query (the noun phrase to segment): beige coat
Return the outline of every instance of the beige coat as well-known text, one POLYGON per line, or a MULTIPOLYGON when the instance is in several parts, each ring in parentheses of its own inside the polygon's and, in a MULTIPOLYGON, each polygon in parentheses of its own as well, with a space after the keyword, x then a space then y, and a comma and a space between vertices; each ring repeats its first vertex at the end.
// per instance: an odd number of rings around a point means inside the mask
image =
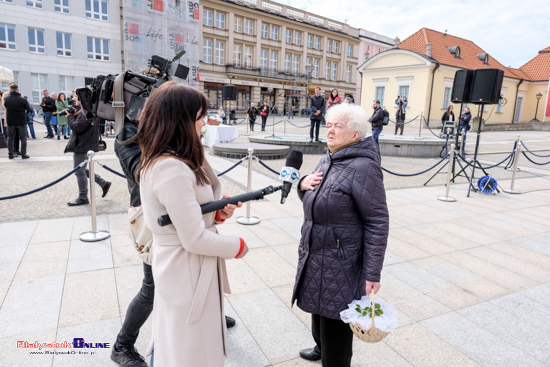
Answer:
POLYGON ((235 258, 240 248, 240 241, 238 237, 218 235, 216 230, 213 213, 202 215, 199 205, 220 199, 220 182, 207 162, 203 165, 212 185, 197 185, 195 175, 185 163, 174 158, 166 158, 158 161, 141 176, 140 191, 145 221, 153 234, 153 260, 152 265, 155 287, 153 318, 154 367, 220 367, 224 365, 226 327, 223 309, 223 293, 230 293, 224 259, 235 258), (161 228, 157 223, 157 217, 168 213, 173 224, 161 228))

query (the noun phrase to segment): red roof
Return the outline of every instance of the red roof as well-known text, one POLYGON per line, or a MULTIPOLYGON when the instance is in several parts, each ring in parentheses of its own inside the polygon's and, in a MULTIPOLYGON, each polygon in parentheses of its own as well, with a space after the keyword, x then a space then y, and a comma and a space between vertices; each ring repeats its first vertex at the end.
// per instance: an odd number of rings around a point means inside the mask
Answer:
POLYGON ((422 54, 426 54, 426 44, 431 42, 431 56, 442 64, 460 68, 473 70, 485 68, 495 68, 503 70, 506 77, 515 78, 517 79, 522 78, 511 71, 489 55, 489 59, 488 64, 484 64, 482 60, 475 55, 487 53, 473 42, 465 39, 436 31, 426 28, 421 29, 398 44, 399 48, 413 51, 422 54), (449 51, 448 47, 453 47, 460 46, 460 55, 458 59, 449 51))
POLYGON ((531 81, 548 81, 550 78, 550 47, 540 50, 538 55, 524 65, 520 67, 521 71, 529 76, 531 81))

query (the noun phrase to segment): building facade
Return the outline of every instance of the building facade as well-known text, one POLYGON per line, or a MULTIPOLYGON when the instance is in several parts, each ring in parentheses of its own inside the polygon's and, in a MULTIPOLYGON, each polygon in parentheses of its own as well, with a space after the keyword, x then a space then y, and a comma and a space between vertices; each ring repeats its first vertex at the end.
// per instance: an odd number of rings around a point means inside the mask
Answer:
MULTIPOLYGON (((34 106, 39 104, 44 89, 57 93, 62 92, 69 93, 75 88, 83 85, 99 74, 116 74, 122 70, 121 51, 120 2, 115 0, 0 0, 0 65, 13 70, 15 82, 19 85, 20 90, 34 106)), ((1 90, 7 90, 7 83, 3 83, 1 90)))
POLYGON ((318 85, 327 98, 333 88, 337 88, 340 96, 356 96, 357 73, 360 51, 359 29, 353 28, 346 24, 325 18, 274 2, 263 0, 205 0, 200 2, 200 27, 202 54, 200 65, 200 88, 208 95, 212 109, 222 106, 240 111, 246 110, 252 102, 258 104, 265 100, 280 113, 293 106, 295 112, 304 112, 308 107, 308 97, 318 85), (222 90, 225 85, 237 86, 237 101, 222 102, 222 90))

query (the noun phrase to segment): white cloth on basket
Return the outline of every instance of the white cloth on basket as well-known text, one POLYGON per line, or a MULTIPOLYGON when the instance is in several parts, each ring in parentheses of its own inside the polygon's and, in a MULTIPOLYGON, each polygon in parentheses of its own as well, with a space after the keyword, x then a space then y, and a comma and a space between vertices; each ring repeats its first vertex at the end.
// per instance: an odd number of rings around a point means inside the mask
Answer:
MULTIPOLYGON (((364 296, 359 300, 355 300, 348 305, 348 309, 341 311, 340 314, 341 319, 346 323, 358 323, 365 330, 370 329, 371 325, 371 318, 369 315, 365 316, 356 311, 356 305, 359 304, 362 310, 366 307, 371 307, 371 300, 370 296, 364 296)), ((390 332, 396 329, 398 325, 398 315, 394 305, 390 302, 386 302, 375 299, 375 303, 380 304, 383 314, 375 317, 374 323, 376 328, 385 332, 390 332)))

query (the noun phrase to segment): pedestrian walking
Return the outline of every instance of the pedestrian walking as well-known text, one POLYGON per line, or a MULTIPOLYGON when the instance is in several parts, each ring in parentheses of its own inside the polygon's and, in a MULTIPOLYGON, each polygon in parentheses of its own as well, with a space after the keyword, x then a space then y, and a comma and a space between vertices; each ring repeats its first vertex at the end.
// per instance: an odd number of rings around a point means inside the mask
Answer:
MULTIPOLYGON (((34 109, 31 104, 30 109, 31 110, 27 112, 27 123, 28 129, 30 132, 30 136, 33 138, 31 139, 36 139, 36 137, 34 129, 34 121, 35 113, 34 109)), ((28 139, 29 135, 27 132, 27 137, 28 139)), ((24 98, 28 100, 27 96, 24 98)))
POLYGON ((267 120, 267 116, 268 117, 270 112, 267 100, 264 100, 264 104, 262 108, 261 109, 261 116, 262 120, 261 131, 265 131, 266 124, 267 120))
POLYGON ((372 135, 374 140, 379 148, 379 136, 383 129, 384 112, 380 106, 380 101, 374 100, 372 106, 374 110, 373 115, 368 120, 372 125, 372 135))
POLYGON ((43 113, 44 123, 47 129, 47 134, 44 138, 54 138, 54 134, 51 125, 51 120, 53 116, 53 112, 57 110, 54 100, 49 96, 49 92, 47 90, 43 90, 43 97, 40 105, 42 108, 43 113))
MULTIPOLYGON (((73 152, 73 160, 75 168, 88 159, 87 153, 90 149, 95 152, 99 152, 99 119, 95 118, 86 118, 86 112, 82 108, 77 94, 75 92, 75 102, 79 110, 71 109, 68 118, 68 122, 73 132, 65 149, 65 153, 69 152, 73 152)), ((89 171, 84 167, 79 168, 75 174, 77 180, 79 191, 79 195, 77 199, 67 204, 70 206, 76 206, 89 204, 88 193, 88 181, 89 171)), ((106 181, 95 173, 94 181, 102 188, 102 197, 106 196, 111 186, 111 182, 106 181)))
POLYGON ((403 135, 405 118, 406 116, 406 109, 408 105, 407 97, 403 96, 398 96, 394 103, 398 106, 397 107, 396 118, 395 131, 394 135, 398 133, 399 129, 400 131, 400 135, 403 135))
POLYGON ((315 95, 311 97, 311 102, 310 131, 310 142, 312 142, 314 137, 314 129, 315 131, 315 141, 319 143, 319 136, 320 124, 324 117, 325 109, 325 101, 324 97, 320 95, 321 90, 320 87, 315 87, 315 95))
POLYGON ((57 140, 60 140, 61 133, 62 135, 63 133, 64 139, 68 139, 67 134, 68 136, 68 120, 66 110, 68 106, 68 101, 66 101, 66 97, 64 93, 60 92, 58 97, 56 101, 57 119, 57 140), (61 116, 60 112, 64 112, 61 116))
POLYGON ((255 107, 255 103, 253 102, 250 107, 246 112, 248 116, 250 128, 251 131, 254 131, 254 128, 256 117, 257 116, 259 112, 257 108, 255 107))
POLYGON ((27 122, 27 113, 31 108, 27 100, 20 95, 18 86, 15 83, 10 86, 10 94, 4 97, 4 104, 6 111, 6 115, 8 130, 8 158, 12 160, 15 156, 15 147, 16 131, 18 135, 17 139, 20 141, 21 153, 22 159, 28 159, 27 150, 27 132, 26 128, 27 122))

